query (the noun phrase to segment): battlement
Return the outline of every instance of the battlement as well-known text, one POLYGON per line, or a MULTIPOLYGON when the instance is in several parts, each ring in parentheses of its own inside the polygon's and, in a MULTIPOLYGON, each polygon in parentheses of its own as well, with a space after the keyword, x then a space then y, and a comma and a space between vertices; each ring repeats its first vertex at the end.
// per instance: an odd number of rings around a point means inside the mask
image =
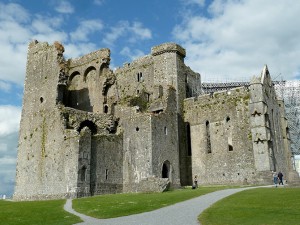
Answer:
POLYGON ((104 60, 106 64, 109 64, 110 60, 110 49, 106 48, 104 48, 99 50, 98 50, 85 55, 84 56, 73 59, 70 59, 70 68, 71 68, 84 65, 92 62, 93 61, 97 61, 98 59, 98 63, 102 63, 104 60))
POLYGON ((154 56, 162 54, 168 52, 174 52, 180 55, 184 58, 186 56, 186 52, 184 48, 183 48, 179 45, 175 43, 165 43, 160 45, 152 47, 151 52, 152 55, 154 56))
POLYGON ((219 102, 228 101, 228 99, 233 99, 235 98, 240 99, 242 95, 245 98, 249 99, 250 95, 249 96, 249 91, 247 87, 236 87, 238 88, 234 88, 224 91, 220 91, 208 94, 200 95, 198 97, 188 98, 184 100, 184 104, 187 106, 191 107, 193 105, 203 105, 210 104, 214 102, 219 102))

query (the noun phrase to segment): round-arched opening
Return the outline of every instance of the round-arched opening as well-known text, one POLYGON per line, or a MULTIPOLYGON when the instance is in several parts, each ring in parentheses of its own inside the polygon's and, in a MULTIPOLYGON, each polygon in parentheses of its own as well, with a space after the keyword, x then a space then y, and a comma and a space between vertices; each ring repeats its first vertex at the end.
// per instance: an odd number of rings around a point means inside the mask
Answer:
POLYGON ((93 66, 91 66, 87 68, 84 73, 84 81, 86 81, 86 78, 89 73, 94 70, 95 72, 96 70, 97 69, 93 66))
POLYGON ((106 105, 104 105, 104 113, 107 114, 108 112, 108 106, 106 105))
POLYGON ((170 176, 170 163, 169 161, 165 161, 163 164, 162 169, 162 178, 169 178, 170 176))
POLYGON ((92 121, 86 120, 82 122, 81 123, 77 131, 80 133, 81 131, 84 127, 88 127, 91 131, 92 136, 93 135, 97 133, 97 127, 92 121))
POLYGON ((78 71, 74 71, 69 77, 69 81, 72 81, 75 76, 80 75, 80 74, 78 71))

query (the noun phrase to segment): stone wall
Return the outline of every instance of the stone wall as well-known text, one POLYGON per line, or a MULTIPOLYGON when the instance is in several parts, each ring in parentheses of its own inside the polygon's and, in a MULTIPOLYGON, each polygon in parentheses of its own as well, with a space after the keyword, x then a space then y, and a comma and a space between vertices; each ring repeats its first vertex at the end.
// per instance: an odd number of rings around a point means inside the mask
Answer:
POLYGON ((123 170, 123 162, 124 158, 123 149, 123 134, 117 135, 97 135, 93 137, 92 142, 92 146, 91 177, 91 191, 92 195, 107 194, 118 193, 123 192, 123 179, 124 175, 123 170))
POLYGON ((19 200, 22 199, 58 198, 70 196, 76 186, 77 178, 70 169, 77 165, 76 151, 70 151, 70 147, 65 142, 64 138, 65 128, 59 108, 55 106, 57 102, 57 85, 59 82, 59 76, 62 70, 64 63, 62 56, 63 47, 58 44, 50 46, 46 43, 42 43, 32 42, 29 46, 25 86, 24 91, 23 109, 20 127, 19 145, 17 170, 16 175, 16 182, 14 198, 19 200), (71 181, 68 177, 72 177, 71 181))
POLYGON ((186 99, 184 103, 185 115, 185 121, 189 124, 191 148, 192 166, 192 170, 193 176, 197 175, 200 184, 240 184, 248 182, 253 182, 255 178, 255 171, 252 148, 251 136, 251 132, 249 124, 249 105, 250 95, 248 90, 244 87, 222 92, 216 92, 210 95, 204 95, 197 98, 186 99))

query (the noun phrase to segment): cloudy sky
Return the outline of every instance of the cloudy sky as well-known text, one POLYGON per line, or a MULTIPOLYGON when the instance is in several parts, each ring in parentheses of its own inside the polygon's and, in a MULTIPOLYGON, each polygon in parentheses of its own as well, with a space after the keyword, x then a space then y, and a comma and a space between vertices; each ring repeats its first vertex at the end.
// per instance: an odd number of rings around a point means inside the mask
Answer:
POLYGON ((112 69, 143 55, 149 54, 152 46, 167 42, 177 42, 187 50, 186 64, 201 74, 204 81, 227 81, 248 80, 254 75, 258 75, 266 63, 273 78, 277 80, 291 80, 300 78, 300 15, 300 1, 290 0, 179 0, 69 0, 25 0, 0 0, 0 194, 11 195, 13 191, 15 171, 18 133, 21 110, 26 61, 27 46, 30 41, 35 39, 41 42, 45 41, 51 44, 55 41, 59 41, 65 46, 65 58, 74 58, 101 48, 111 48, 111 65, 112 69))

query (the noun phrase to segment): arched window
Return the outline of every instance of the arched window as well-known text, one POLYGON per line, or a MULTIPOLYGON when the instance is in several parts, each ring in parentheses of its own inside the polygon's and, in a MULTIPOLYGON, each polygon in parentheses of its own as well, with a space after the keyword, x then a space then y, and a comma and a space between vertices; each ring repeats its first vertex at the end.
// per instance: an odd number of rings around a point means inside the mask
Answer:
POLYGON ((230 121, 230 117, 228 115, 226 118, 226 122, 229 122, 230 121))
POLYGON ((74 71, 69 77, 69 81, 72 81, 75 76, 80 75, 80 74, 78 71, 74 71))
POLYGON ((104 113, 107 114, 108 112, 108 106, 106 105, 104 105, 104 113))
POLYGON ((87 68, 84 73, 84 79, 83 77, 84 81, 86 81, 87 75, 92 71, 96 71, 96 68, 92 66, 91 66, 87 68))
POLYGON ((92 121, 86 120, 82 122, 81 122, 79 127, 77 131, 80 133, 81 131, 84 127, 88 127, 91 131, 91 134, 96 134, 97 132, 97 127, 92 121))

